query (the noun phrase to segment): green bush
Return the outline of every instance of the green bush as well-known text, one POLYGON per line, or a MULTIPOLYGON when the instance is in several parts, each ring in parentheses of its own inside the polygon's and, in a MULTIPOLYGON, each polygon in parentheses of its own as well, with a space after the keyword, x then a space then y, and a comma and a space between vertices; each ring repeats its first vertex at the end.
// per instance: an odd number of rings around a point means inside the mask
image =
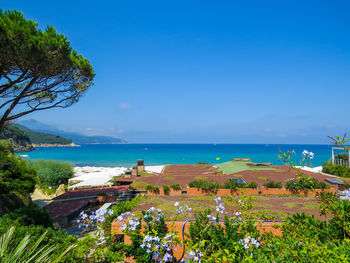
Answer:
POLYGON ((170 193, 170 187, 166 185, 163 185, 162 187, 165 195, 169 195, 170 193))
POLYGON ((19 224, 28 226, 31 225, 36 225, 46 227, 52 227, 52 223, 47 210, 45 208, 41 208, 38 206, 33 204, 31 205, 22 207, 4 215, 3 215, 2 219, 5 220, 6 218, 19 224))
POLYGON ((11 143, 8 141, 0 141, 0 194, 7 194, 11 192, 18 194, 20 194, 25 198, 29 200, 29 194, 33 192, 35 188, 35 179, 36 173, 34 169, 28 166, 28 162, 24 160, 21 160, 15 156, 11 147, 11 143))
POLYGON ((244 183, 240 183, 236 181, 238 180, 230 180, 225 182, 222 188, 227 189, 231 189, 248 188, 257 188, 258 186, 256 182, 244 183))
POLYGON ((286 183, 286 189, 293 191, 305 190, 322 189, 327 189, 331 187, 327 184, 323 182, 321 182, 316 179, 312 177, 300 176, 300 177, 289 179, 286 183))
POLYGON ((16 243, 20 242, 25 236, 29 234, 33 240, 37 240, 41 236, 47 231, 47 233, 41 243, 39 249, 46 245, 49 246, 54 246, 55 248, 52 255, 52 259, 56 258, 70 246, 73 245, 77 245, 77 247, 70 251, 64 258, 63 262, 67 262, 71 263, 75 262, 80 263, 87 262, 87 255, 90 251, 91 247, 93 247, 95 243, 94 239, 90 237, 86 237, 78 241, 78 238, 75 236, 69 235, 63 230, 59 230, 57 231, 50 227, 37 226, 33 225, 24 225, 16 220, 12 220, 12 219, 8 217, 2 216, 0 219, 0 235, 6 233, 11 226, 14 226, 16 230, 13 234, 13 242, 16 243), (88 241, 90 241, 88 246, 84 245, 88 241))
POLYGON ((343 152, 345 153, 340 153, 335 156, 336 159, 339 159, 348 160, 349 156, 348 157, 348 153, 347 153, 343 152))
POLYGON ((55 190, 61 184, 68 184, 68 179, 73 178, 73 168, 71 164, 64 162, 50 161, 41 160, 37 161, 31 162, 31 166, 37 171, 38 179, 39 184, 41 188, 46 189, 51 189, 55 190))
POLYGON ((250 182, 245 184, 244 184, 242 188, 257 188, 258 186, 259 185, 255 182, 250 182))
POLYGON ((178 191, 182 189, 180 185, 178 184, 173 184, 169 187, 171 188, 175 191, 178 191))
POLYGON ((151 192, 155 194, 159 194, 160 192, 160 188, 157 186, 147 185, 146 188, 146 190, 151 192))
POLYGON ((269 188, 281 188, 283 187, 281 182, 275 182, 271 180, 268 180, 268 182, 264 184, 263 183, 264 187, 269 188))
POLYGON ((206 191, 215 192, 219 189, 222 188, 221 184, 218 182, 213 180, 211 181, 197 180, 199 181, 193 181, 189 183, 189 187, 199 188, 206 191))
POLYGON ((350 177, 350 169, 349 167, 333 164, 331 162, 327 162, 323 164, 323 168, 322 172, 338 176, 343 177, 350 177))

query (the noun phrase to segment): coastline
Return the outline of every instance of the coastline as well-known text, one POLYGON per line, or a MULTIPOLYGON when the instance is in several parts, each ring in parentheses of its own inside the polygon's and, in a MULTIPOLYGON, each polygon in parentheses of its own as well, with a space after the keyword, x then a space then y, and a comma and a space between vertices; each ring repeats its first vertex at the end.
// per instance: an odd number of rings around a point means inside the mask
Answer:
POLYGON ((32 144, 33 147, 39 147, 37 148, 42 147, 80 147, 80 145, 78 145, 73 142, 70 144, 32 144))

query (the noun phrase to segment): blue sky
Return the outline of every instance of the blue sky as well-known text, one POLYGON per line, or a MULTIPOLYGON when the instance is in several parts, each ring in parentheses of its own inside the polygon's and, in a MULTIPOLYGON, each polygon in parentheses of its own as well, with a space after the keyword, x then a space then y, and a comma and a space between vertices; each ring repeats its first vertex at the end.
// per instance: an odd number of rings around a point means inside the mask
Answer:
POLYGON ((328 143, 327 135, 340 135, 349 130, 350 64, 350 2, 346 1, 129 1, 28 1, 2 0, 2 9, 16 9, 23 12, 26 18, 37 21, 40 27, 51 25, 70 39, 72 47, 91 61, 96 73, 95 85, 79 103, 67 109, 59 109, 32 114, 27 117, 51 124, 55 124, 63 129, 91 134, 109 135, 126 139, 130 142, 213 143, 328 143))

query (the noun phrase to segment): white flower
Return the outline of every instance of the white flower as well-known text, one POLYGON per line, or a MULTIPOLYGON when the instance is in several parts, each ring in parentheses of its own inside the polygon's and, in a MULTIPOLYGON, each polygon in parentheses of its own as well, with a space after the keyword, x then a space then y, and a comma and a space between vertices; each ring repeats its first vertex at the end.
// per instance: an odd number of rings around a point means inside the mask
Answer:
POLYGON ((181 204, 179 202, 175 202, 174 206, 177 207, 181 204))
POLYGON ((314 158, 314 153, 312 152, 309 153, 309 158, 312 159, 314 158))
POLYGON ((302 153, 303 156, 308 156, 309 155, 309 151, 308 150, 304 150, 302 153))

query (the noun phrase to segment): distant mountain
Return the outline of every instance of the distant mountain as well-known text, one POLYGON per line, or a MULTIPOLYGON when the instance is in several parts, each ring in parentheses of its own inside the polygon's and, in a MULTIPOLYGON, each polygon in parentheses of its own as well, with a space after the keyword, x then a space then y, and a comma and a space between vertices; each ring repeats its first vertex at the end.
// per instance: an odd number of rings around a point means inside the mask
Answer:
POLYGON ((13 124, 12 126, 19 129, 25 133, 29 138, 32 144, 54 144, 65 145, 72 144, 72 140, 70 139, 64 138, 60 136, 44 132, 41 132, 35 131, 24 126, 20 124, 13 124))
POLYGON ((81 144, 123 144, 128 142, 124 140, 119 138, 118 138, 107 136, 89 136, 78 133, 70 132, 63 131, 54 126, 45 124, 40 122, 36 120, 31 119, 29 120, 25 120, 18 122, 22 125, 32 130, 42 132, 54 134, 65 138, 69 138, 71 140, 75 143, 80 145, 81 144))

